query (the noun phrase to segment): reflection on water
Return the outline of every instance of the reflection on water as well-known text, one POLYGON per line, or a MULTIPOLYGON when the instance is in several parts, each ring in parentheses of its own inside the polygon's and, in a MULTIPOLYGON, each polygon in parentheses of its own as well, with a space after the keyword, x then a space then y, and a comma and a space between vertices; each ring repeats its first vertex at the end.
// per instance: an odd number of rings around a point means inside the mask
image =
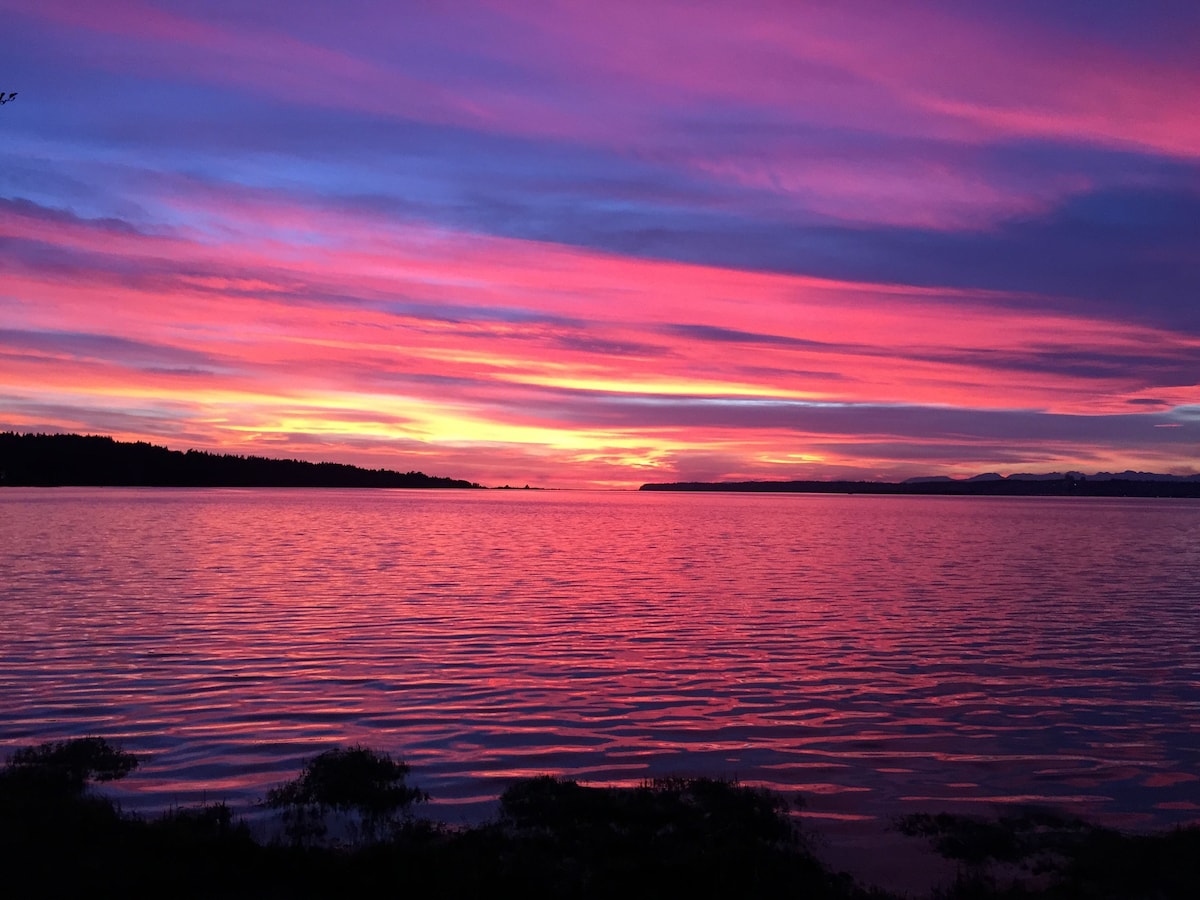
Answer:
POLYGON ((832 821, 880 821, 916 809, 979 809, 994 801, 1050 802, 1122 826, 1148 826, 1200 819, 1200 502, 1084 499, 366 491, 8 490, 0 491, 0 743, 4 748, 59 737, 99 733, 150 757, 123 788, 126 808, 150 810, 207 798, 247 803, 330 744, 359 741, 405 758, 448 820, 480 817, 508 778, 557 771, 595 782, 633 783, 658 774, 721 774, 807 796, 809 814, 832 821))

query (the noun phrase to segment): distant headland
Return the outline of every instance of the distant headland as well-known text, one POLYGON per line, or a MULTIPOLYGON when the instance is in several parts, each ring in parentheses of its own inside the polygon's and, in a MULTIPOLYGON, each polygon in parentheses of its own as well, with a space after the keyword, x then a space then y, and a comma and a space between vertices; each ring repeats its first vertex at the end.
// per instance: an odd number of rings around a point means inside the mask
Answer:
POLYGON ((1077 472, 1040 474, 1021 473, 1005 476, 989 473, 966 479, 955 479, 944 476, 917 477, 900 482, 852 481, 766 481, 653 483, 641 485, 640 491, 873 494, 878 495, 1004 496, 1168 497, 1181 498, 1200 498, 1200 475, 1182 476, 1127 471, 1116 474, 1103 472, 1088 476, 1077 472))
POLYGON ((404 473, 383 469, 366 469, 344 464, 209 453, 195 450, 177 451, 143 442, 119 442, 110 437, 69 434, 23 434, 0 432, 0 486, 136 486, 159 487, 325 487, 348 488, 437 488, 482 489, 479 484, 463 480, 431 476, 415 471, 404 473))

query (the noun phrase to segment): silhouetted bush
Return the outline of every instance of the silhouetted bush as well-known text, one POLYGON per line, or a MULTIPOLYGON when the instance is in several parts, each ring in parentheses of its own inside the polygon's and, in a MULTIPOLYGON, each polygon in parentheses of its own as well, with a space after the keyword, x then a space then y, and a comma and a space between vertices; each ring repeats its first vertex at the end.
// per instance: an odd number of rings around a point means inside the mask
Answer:
POLYGON ((586 787, 568 779, 543 776, 514 783, 501 795, 501 824, 514 839, 516 857, 532 861, 520 887, 550 896, 614 896, 625 894, 665 896, 758 896, 778 892, 800 892, 823 898, 858 895, 849 879, 833 875, 816 860, 791 819, 788 801, 771 792, 721 780, 669 778, 651 780, 635 788, 586 787))
POLYGON ((367 840, 376 840, 381 826, 396 824, 397 818, 413 804, 428 801, 428 795, 420 789, 406 786, 405 779, 410 770, 406 763, 394 761, 388 754, 357 746, 347 749, 335 748, 324 752, 308 762, 300 776, 269 791, 266 800, 267 807, 282 810, 289 835, 294 841, 302 844, 314 841, 326 833, 326 816, 330 811, 355 814, 367 840))
MULTIPOLYGON (((134 769, 136 759, 97 737, 19 749, 0 773, 0 869, 6 894, 25 897, 279 897, 373 896, 570 898, 715 897, 894 898, 884 890, 866 891, 816 860, 782 798, 768 791, 713 779, 657 779, 633 788, 590 787, 550 775, 517 781, 503 792, 498 820, 469 828, 449 828, 408 818, 408 811, 428 796, 405 783, 409 766, 361 746, 327 751, 309 761, 300 775, 270 792, 267 806, 356 815, 366 823, 397 825, 379 840, 342 844, 262 844, 224 803, 174 810, 150 821, 120 813, 111 801, 86 790, 89 782, 116 779, 134 769)), ((908 816, 897 823, 905 833, 931 839, 943 854, 967 866, 956 882, 933 894, 939 898, 1192 898, 1200 881, 1200 827, 1153 835, 1126 835, 1041 809, 993 820, 943 815, 908 816)))
POLYGON ((123 778, 138 766, 137 760, 133 755, 112 746, 101 737, 86 737, 67 741, 49 742, 32 747, 18 749, 9 759, 4 775, 9 778, 34 780, 58 786, 72 793, 82 792, 89 780, 104 782, 123 778))
POLYGON ((897 828, 907 835, 927 837, 940 854, 968 866, 941 896, 955 900, 980 897, 1064 897, 1112 900, 1119 898, 1192 898, 1200 891, 1200 827, 1180 828, 1161 834, 1128 835, 1043 809, 1033 809, 995 819, 945 814, 916 814, 897 819, 897 828))

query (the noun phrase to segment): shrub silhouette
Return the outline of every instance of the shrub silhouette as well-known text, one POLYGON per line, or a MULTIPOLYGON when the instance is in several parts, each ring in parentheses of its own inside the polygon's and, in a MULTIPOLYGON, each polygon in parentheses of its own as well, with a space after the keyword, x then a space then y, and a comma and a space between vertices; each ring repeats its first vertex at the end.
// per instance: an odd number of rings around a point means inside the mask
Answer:
POLYGON ((137 767, 137 759, 134 755, 113 746, 101 737, 86 737, 66 741, 48 742, 32 747, 18 749, 8 760, 3 776, 9 787, 22 785, 67 796, 81 796, 89 780, 104 782, 116 780, 124 777, 137 767))
MULTIPOLYGON (((172 810, 155 820, 124 814, 88 783, 118 779, 136 767, 137 760, 96 737, 19 749, 0 771, 0 867, 9 896, 80 897, 365 897, 407 895, 434 897, 514 896, 523 898, 804 897, 814 900, 901 900, 884 889, 864 889, 820 863, 790 816, 790 803, 768 791, 710 778, 651 779, 636 787, 595 787, 551 775, 521 780, 504 790, 499 819, 478 826, 443 828, 401 816, 428 796, 404 783, 410 768, 382 753, 357 746, 327 751, 309 761, 298 777, 271 790, 266 805, 307 818, 311 835, 324 832, 324 817, 334 813, 352 816, 366 833, 403 821, 386 840, 329 848, 261 844, 224 803, 172 810)), ((1127 835, 1046 810, 1022 809, 996 820, 944 815, 915 815, 897 821, 902 832, 932 840, 939 851, 964 865, 957 881, 929 895, 936 900, 1189 898, 1200 883, 1200 826, 1163 833, 1127 835)))
POLYGON ((1032 896, 1098 898, 1153 897, 1194 897, 1200 878, 1200 826, 1181 827, 1160 834, 1128 835, 1049 810, 1028 807, 1017 814, 990 819, 944 813, 904 815, 894 823, 903 834, 929 839, 939 854, 962 864, 956 882, 945 895, 948 899, 973 897, 1030 896, 1020 872, 1040 878, 1043 886, 1032 896))
POLYGON ((504 791, 501 798, 502 817, 510 826, 523 830, 544 830, 567 834, 599 827, 623 834, 636 835, 638 840, 676 838, 772 843, 787 842, 797 838, 788 816, 788 802, 776 794, 713 778, 656 778, 632 789, 586 787, 566 778, 540 776, 519 781, 504 791))
POLYGON ((521 888, 529 895, 596 897, 621 896, 764 896, 774 893, 827 897, 848 895, 849 888, 821 866, 790 818, 788 801, 776 794, 725 780, 705 778, 665 778, 649 780, 635 788, 587 787, 567 778, 543 776, 516 781, 502 793, 500 825, 511 840, 508 854, 516 860, 503 877, 520 879, 521 888))
POLYGON ((100 737, 89 738, 47 743, 14 751, 0 773, 0 858, 11 852, 11 859, 27 866, 42 866, 43 871, 53 871, 54 865, 49 858, 59 851, 63 857, 78 856, 79 847, 106 847, 124 829, 120 813, 109 799, 87 791, 88 781, 111 781, 123 777, 136 767, 137 761, 132 755, 113 747, 100 737))
POLYGON ((326 818, 330 811, 357 815, 364 838, 374 841, 383 825, 396 826, 400 815, 412 805, 429 799, 423 790, 405 785, 405 778, 411 769, 405 762, 393 760, 389 754, 356 745, 347 749, 336 748, 323 752, 308 762, 299 777, 270 790, 266 798, 267 807, 283 810, 286 830, 294 843, 307 844, 326 834, 326 818))

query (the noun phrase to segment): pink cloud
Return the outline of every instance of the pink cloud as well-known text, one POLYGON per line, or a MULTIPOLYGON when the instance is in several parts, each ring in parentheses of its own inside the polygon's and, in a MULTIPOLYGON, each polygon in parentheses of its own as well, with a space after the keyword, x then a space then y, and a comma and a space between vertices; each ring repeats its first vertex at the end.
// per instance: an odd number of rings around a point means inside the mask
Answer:
POLYGON ((1192 56, 1148 56, 1127 47, 1016 21, 987 20, 936 4, 699 4, 680 2, 583 4, 552 2, 477 6, 488 26, 471 28, 472 6, 415 15, 371 13, 328 18, 301 38, 283 17, 272 23, 217 24, 128 0, 96 6, 48 0, 13 11, 120 44, 120 54, 95 53, 102 64, 243 87, 297 103, 346 108, 538 137, 553 136, 600 142, 635 152, 663 148, 682 120, 718 105, 770 114, 770 122, 843 127, 894 135, 934 136, 967 142, 1043 137, 1146 149, 1191 158, 1200 155, 1200 117, 1190 99, 1200 92, 1200 67, 1192 56), (406 67, 405 48, 439 46, 455 56, 455 75, 406 67), (537 92, 484 75, 497 60, 544 80, 548 89, 537 92))
POLYGON ((730 6, 669 2, 607 4, 602 7, 555 3, 525 5, 530 25, 548 30, 579 61, 646 91, 670 92, 676 101, 724 99, 780 113, 785 121, 811 121, 894 134, 935 135, 966 141, 1047 135, 1119 146, 1138 146, 1189 157, 1200 155, 1200 116, 1189 99, 1200 89, 1200 67, 1194 57, 1148 58, 1114 42, 1104 43, 1019 22, 967 18, 969 12, 932 4, 783 4, 730 6))
POLYGON ((114 0, 101 6, 50 0, 9 10, 51 24, 84 60, 112 71, 229 87, 298 106, 357 112, 531 139, 566 141, 686 170, 715 184, 757 189, 784 218, 819 215, 847 221, 941 229, 984 229, 1012 217, 1034 215, 1089 185, 1084 176, 1069 173, 1038 182, 998 181, 982 162, 925 149, 906 154, 848 155, 844 146, 907 138, 971 148, 1035 138, 1148 151, 1189 159, 1200 157, 1200 66, 1187 55, 1149 56, 1128 46, 935 4, 700 4, 677 2, 467 4, 412 13, 369 6, 343 16, 324 16, 297 4, 294 16, 233 22, 169 11, 133 0, 114 0), (749 145, 702 138, 695 130, 735 135, 745 127, 749 145), (825 149, 814 133, 838 128, 842 142, 825 149), (793 138, 763 140, 754 130, 793 138))
MULTIPOLYGON (((268 193, 182 189, 171 196, 187 219, 211 219, 222 227, 149 235, 103 223, 10 206, 0 209, 0 236, 52 246, 74 262, 70 271, 13 253, 5 264, 6 327, 50 336, 35 347, 0 346, 0 380, 24 408, 92 409, 98 422, 116 410, 135 420, 203 436, 208 447, 259 451, 309 435, 312 455, 340 446, 365 463, 397 452, 445 462, 449 473, 478 480, 627 484, 683 473, 694 455, 730 459, 729 476, 773 472, 808 478, 848 468, 854 460, 827 435, 779 425, 768 428, 658 423, 652 403, 642 416, 607 420, 587 405, 610 398, 899 404, 1098 415, 1129 412, 1128 400, 1145 395, 1141 374, 1117 366, 1108 374, 1061 369, 1025 378, 994 366, 990 360, 1092 353, 1196 358, 1200 341, 1158 329, 1031 309, 1033 298, 810 278, 629 258, 541 243, 468 234, 346 211, 322 214, 323 243, 298 248, 275 231, 312 220, 311 209, 268 193), (69 331, 113 340, 46 348, 55 333, 69 331), (130 353, 121 340, 151 348, 152 363, 130 353), (187 359, 176 366, 161 363, 174 352, 187 359)), ((903 471, 886 446, 894 437, 859 432, 855 459, 872 470, 903 471)), ((1163 403, 1195 403, 1200 393, 1194 382, 1153 387, 1163 403)), ((1063 457, 1109 452, 1077 442, 1053 451, 1063 457)), ((25 412, 8 420, 31 425, 39 415, 25 412)), ((56 420, 73 427, 83 414, 56 420)))

